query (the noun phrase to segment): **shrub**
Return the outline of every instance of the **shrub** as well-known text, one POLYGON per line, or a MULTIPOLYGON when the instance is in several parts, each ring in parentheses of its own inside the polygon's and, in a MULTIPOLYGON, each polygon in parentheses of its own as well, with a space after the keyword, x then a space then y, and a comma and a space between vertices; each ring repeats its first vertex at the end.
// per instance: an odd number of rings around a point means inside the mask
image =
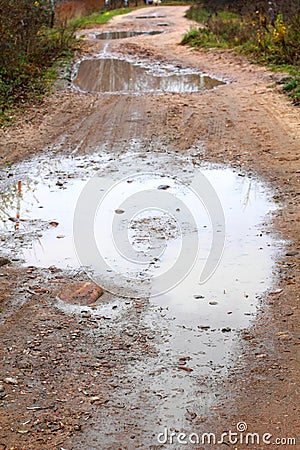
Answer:
POLYGON ((47 70, 51 65, 54 59, 69 48, 74 39, 74 30, 65 27, 51 28, 53 19, 51 2, 47 0, 0 0, 0 27, 1 31, 0 52, 0 113, 2 117, 5 110, 15 104, 23 103, 29 100, 38 98, 47 88, 46 80, 48 76, 47 70))
POLYGON ((300 59, 300 2, 293 2, 289 0, 274 3, 258 0, 255 4, 240 0, 203 0, 202 4, 195 5, 187 12, 187 17, 203 23, 207 29, 209 33, 199 31, 198 38, 185 36, 183 43, 186 39, 189 43, 207 46, 207 38, 218 46, 222 43, 230 47, 239 47, 243 52, 254 54, 258 61, 275 64, 290 64, 299 67, 300 59))

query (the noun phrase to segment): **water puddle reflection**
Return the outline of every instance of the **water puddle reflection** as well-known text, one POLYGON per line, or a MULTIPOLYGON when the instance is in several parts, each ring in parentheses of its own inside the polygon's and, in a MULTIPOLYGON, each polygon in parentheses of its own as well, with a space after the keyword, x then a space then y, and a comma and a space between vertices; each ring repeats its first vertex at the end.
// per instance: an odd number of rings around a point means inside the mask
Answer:
POLYGON ((74 86, 82 91, 89 92, 120 93, 148 93, 163 92, 178 93, 182 92, 189 93, 214 88, 225 83, 217 79, 200 73, 196 73, 190 70, 180 70, 170 66, 145 66, 132 62, 115 58, 103 58, 99 59, 88 59, 80 62, 74 81, 74 86))
POLYGON ((161 34, 162 32, 163 31, 153 30, 151 31, 106 31, 101 33, 97 33, 93 36, 97 39, 102 40, 109 40, 122 39, 134 37, 139 36, 145 36, 149 35, 149 36, 161 34))
MULTIPOLYGON (((269 192, 261 182, 224 166, 201 165, 191 158, 169 153, 131 151, 112 154, 102 150, 90 156, 38 159, 2 170, 0 188, 0 240, 7 256, 16 259, 26 266, 54 266, 64 269, 79 269, 81 265, 77 258, 78 249, 74 245, 74 215, 77 210, 77 221, 87 222, 92 199, 87 198, 86 207, 78 212, 79 199, 91 180, 99 180, 98 191, 106 191, 104 199, 93 216, 93 227, 98 251, 109 266, 107 273, 96 274, 107 290, 116 294, 111 304, 80 307, 66 304, 60 300, 56 306, 66 313, 75 314, 90 313, 100 317, 118 302, 119 307, 114 310, 114 325, 122 331, 126 322, 126 310, 136 301, 131 297, 126 303, 117 293, 125 293, 119 282, 124 276, 140 285, 140 296, 145 296, 144 279, 153 276, 151 289, 160 290, 161 277, 176 260, 185 236, 194 237, 198 235, 200 252, 183 280, 176 285, 176 271, 173 289, 150 298, 149 305, 141 320, 149 329, 160 327, 164 334, 151 378, 147 381, 150 392, 158 393, 159 399, 154 412, 149 411, 154 423, 163 419, 165 426, 180 428, 192 401, 194 410, 207 412, 214 401, 211 389, 203 387, 207 380, 226 375, 228 368, 236 363, 235 344, 236 333, 248 327, 255 317, 261 296, 272 286, 274 258, 280 246, 267 229, 268 214, 276 209, 269 192), (197 199, 189 187, 199 171, 204 175, 219 197, 225 215, 226 233, 224 253, 217 270, 205 284, 199 284, 199 276, 210 251, 213 227, 204 204, 197 199), (148 192, 160 194, 168 193, 193 212, 197 228, 192 228, 180 218, 184 208, 180 208, 168 198, 167 211, 146 207, 148 192), (132 261, 113 248, 124 234, 125 226, 132 251, 136 254, 159 251, 158 257, 133 268, 132 261), (140 212, 126 221, 127 199, 134 198, 133 206, 140 205, 140 212), (120 217, 112 243, 110 222, 116 217, 120 217), (134 199, 142 192, 142 204, 134 199)), ((145 375, 149 370, 143 361, 131 368, 131 375, 144 387, 145 375)), ((136 400, 136 390, 125 400, 134 406, 136 400)), ((87 234, 82 234, 82 242, 90 250, 87 234)))

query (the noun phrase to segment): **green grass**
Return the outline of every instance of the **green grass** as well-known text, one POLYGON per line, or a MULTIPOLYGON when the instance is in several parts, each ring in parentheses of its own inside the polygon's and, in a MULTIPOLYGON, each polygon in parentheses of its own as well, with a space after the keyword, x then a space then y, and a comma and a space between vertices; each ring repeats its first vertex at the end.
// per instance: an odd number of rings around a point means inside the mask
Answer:
POLYGON ((222 11, 218 10, 218 14, 209 14, 209 10, 194 4, 186 14, 186 17, 202 24, 199 28, 192 29, 184 35, 181 43, 189 45, 196 48, 226 48, 233 49, 237 52, 247 56, 251 62, 263 65, 274 71, 289 74, 283 83, 283 92, 289 95, 292 101, 296 105, 300 105, 300 36, 297 28, 290 22, 285 23, 281 14, 278 14, 274 27, 269 24, 263 27, 260 21, 259 17, 255 17, 249 13, 242 15, 229 11, 222 11))
POLYGON ((185 17, 191 20, 193 20, 199 23, 205 23, 208 17, 208 11, 204 8, 196 8, 192 6, 187 12, 186 11, 185 17))
MULTIPOLYGON (((199 23, 206 23, 209 17, 209 12, 206 8, 202 7, 192 6, 186 13, 185 15, 188 19, 193 20, 199 23)), ((235 13, 228 11, 218 11, 218 17, 226 21, 226 20, 230 20, 239 19, 239 15, 235 13)))
POLYGON ((288 77, 283 80, 284 85, 283 88, 283 92, 287 93, 291 100, 292 100, 293 104, 299 106, 300 104, 300 76, 295 76, 297 77, 288 77))
POLYGON ((184 36, 181 42, 182 45, 188 44, 192 47, 211 48, 228 48, 227 42, 222 39, 209 31, 206 27, 202 29, 192 29, 187 33, 184 36))
POLYGON ((192 0, 185 0, 187 1, 181 0, 166 0, 168 1, 163 1, 162 5, 163 4, 165 6, 187 6, 192 4, 195 2, 192 0))
POLYGON ((116 10, 96 12, 89 15, 80 17, 73 19, 69 22, 69 25, 77 29, 89 28, 99 24, 105 24, 115 16, 120 15, 126 14, 132 11, 137 8, 121 8, 116 10))

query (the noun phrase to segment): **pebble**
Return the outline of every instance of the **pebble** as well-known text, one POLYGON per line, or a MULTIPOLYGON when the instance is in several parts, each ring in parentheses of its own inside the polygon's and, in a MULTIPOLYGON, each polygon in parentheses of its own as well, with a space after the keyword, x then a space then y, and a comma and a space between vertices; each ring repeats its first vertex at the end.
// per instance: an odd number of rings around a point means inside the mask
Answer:
POLYGON ((287 251, 286 256, 290 256, 290 257, 298 255, 300 253, 297 251, 290 251, 292 252, 288 252, 287 251))
POLYGON ((210 327, 209 325, 199 325, 198 328, 203 330, 207 330, 211 328, 210 327))
POLYGON ((6 395, 5 389, 3 385, 1 383, 0 386, 0 399, 3 399, 6 395))
POLYGON ((5 265, 10 264, 11 261, 9 259, 2 257, 0 257, 0 267, 5 265))
POLYGON ((17 384, 19 383, 17 379, 16 378, 8 377, 4 379, 4 382, 8 384, 17 384))
POLYGON ((270 295, 274 295, 279 294, 284 290, 282 289, 278 289, 276 290, 275 290, 271 292, 270 291, 270 295))

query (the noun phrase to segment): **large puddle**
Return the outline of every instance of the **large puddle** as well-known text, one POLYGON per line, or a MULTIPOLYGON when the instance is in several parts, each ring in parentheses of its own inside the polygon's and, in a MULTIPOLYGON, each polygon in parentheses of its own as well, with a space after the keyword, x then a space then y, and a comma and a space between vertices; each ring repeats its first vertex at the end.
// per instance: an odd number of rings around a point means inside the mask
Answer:
MULTIPOLYGON (((226 375, 228 368, 236 363, 235 337, 237 332, 248 327, 255 317, 261 296, 272 287, 274 257, 278 251, 278 243, 268 231, 269 215, 275 208, 271 194, 260 181, 224 166, 201 165, 191 158, 179 156, 175 153, 150 153, 131 150, 120 153, 99 152, 91 156, 38 159, 8 168, 1 173, 0 220, 0 240, 7 256, 26 266, 50 267, 55 266, 64 269, 78 269, 84 265, 88 274, 116 296, 110 313, 115 325, 123 332, 126 311, 137 297, 150 297, 148 310, 140 320, 151 329, 163 328, 164 336, 151 378, 150 390, 160 395, 153 417, 153 423, 163 417, 165 427, 180 427, 192 400, 194 410, 206 412, 214 401, 213 393, 203 387, 208 379, 226 375), (205 280, 201 277, 213 250, 215 259, 205 280)), ((60 299, 56 306, 68 314, 90 313, 97 316, 108 315, 109 305, 96 304, 91 307, 65 304, 60 299)), ((148 369, 141 362, 130 369, 138 385, 144 386, 144 379, 148 369)), ((136 404, 135 389, 124 401, 136 404)))
POLYGON ((123 93, 153 93, 157 92, 184 93, 189 93, 214 88, 225 83, 217 79, 204 74, 194 72, 190 70, 179 69, 173 66, 151 65, 143 65, 125 60, 114 58, 100 58, 98 59, 87 59, 80 62, 74 82, 75 87, 86 92, 123 93))
MULTIPOLYGON (((275 207, 269 200, 262 184, 228 168, 209 166, 196 166, 191 159, 169 154, 136 154, 129 152, 123 155, 112 155, 104 152, 90 157, 83 157, 43 160, 18 165, 2 174, 1 189, 0 224, 1 238, 8 252, 12 253, 26 264, 47 267, 53 265, 64 269, 91 266, 101 272, 102 281, 116 294, 124 294, 114 275, 118 271, 121 284, 126 280, 126 289, 131 290, 130 277, 137 281, 134 287, 141 296, 142 285, 152 290, 152 295, 159 296, 161 304, 167 305, 177 314, 192 322, 197 311, 201 306, 204 327, 212 310, 219 311, 225 309, 220 316, 219 326, 223 325, 224 311, 234 309, 241 299, 241 314, 254 312, 255 295, 265 290, 272 277, 271 267, 274 242, 268 233, 261 229, 262 218, 275 207), (93 201, 102 204, 93 213, 91 233, 98 229, 93 242, 107 261, 107 265, 99 266, 80 252, 80 244, 75 251, 73 236, 86 232, 88 208, 92 208, 93 201), (208 272, 206 263, 210 255, 212 242, 215 246, 215 267, 222 254, 224 242, 225 248, 219 268, 211 267, 208 272), (214 203, 211 212, 206 202, 206 194, 212 204, 212 194, 201 193, 208 186, 212 186, 220 205, 214 203), (179 257, 181 262, 173 269, 171 282, 164 284, 169 269, 179 257), (116 236, 112 246, 109 237, 111 232, 110 223, 114 224, 116 236), (120 258, 120 254, 130 254, 132 246, 133 260, 120 258), (199 176, 206 180, 207 185, 194 184, 199 176), (82 221, 82 215, 85 219, 83 229, 76 225, 82 221), (183 307, 183 296, 189 300, 183 307), (149 279, 154 280, 156 285, 149 284, 149 279), (173 277, 178 278, 178 283, 173 283, 173 277), (94 198, 94 192, 98 192, 99 198, 94 198), (197 254, 194 250, 195 245, 199 250, 197 254), (221 204, 222 211, 216 213, 221 204), (206 271, 202 279, 199 274, 206 271), (76 250, 81 260, 79 264, 76 250)), ((242 325, 248 321, 229 314, 226 318, 226 324, 231 326, 233 321, 242 325)), ((85 245, 89 242, 86 236, 85 245)))

